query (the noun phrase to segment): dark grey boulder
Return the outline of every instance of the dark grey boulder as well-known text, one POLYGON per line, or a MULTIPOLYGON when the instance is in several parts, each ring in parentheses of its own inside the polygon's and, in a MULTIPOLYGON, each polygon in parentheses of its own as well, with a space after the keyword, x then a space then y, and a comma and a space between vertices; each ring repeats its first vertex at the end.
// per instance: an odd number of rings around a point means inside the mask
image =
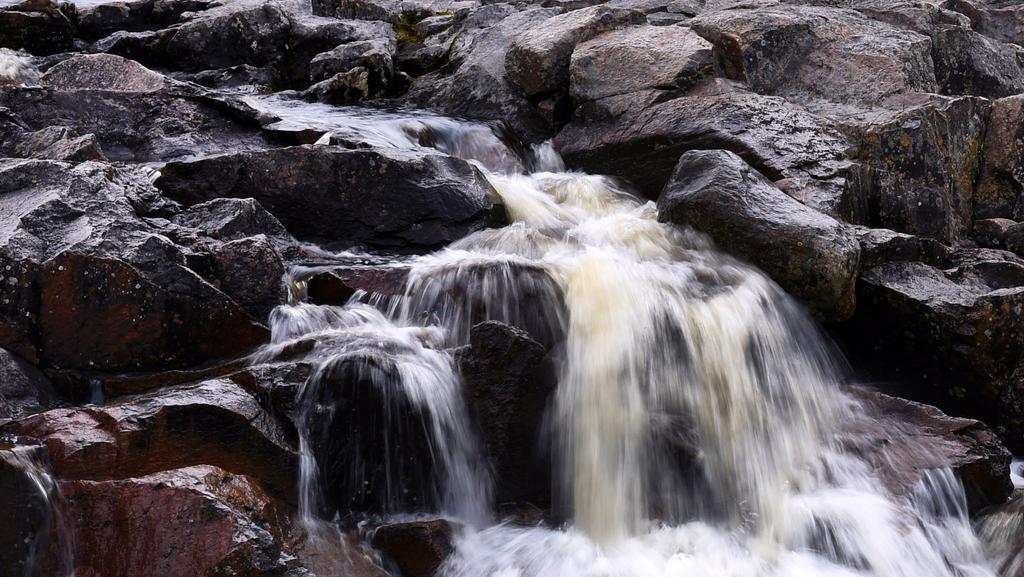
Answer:
POLYGON ((494 207, 494 191, 481 172, 467 162, 437 153, 384 149, 349 150, 327 146, 309 145, 257 152, 223 155, 192 161, 167 163, 156 183, 165 194, 189 206, 221 197, 255 198, 298 238, 336 245, 364 245, 378 248, 416 251, 439 247, 487 225, 494 207))
POLYGON ((790 293, 806 302, 819 317, 833 321, 844 320, 853 314, 855 302, 855 286, 860 254, 859 244, 850 230, 830 217, 810 209, 784 193, 735 154, 727 151, 689 151, 681 157, 673 175, 658 200, 659 221, 690 226, 707 233, 723 249, 758 266, 790 293))
POLYGON ((557 384, 556 370, 546 348, 523 331, 496 321, 487 321, 472 327, 469 347, 460 351, 458 361, 468 397, 484 435, 486 448, 494 469, 496 483, 495 492, 498 503, 530 503, 543 508, 551 505, 551 463, 544 457, 547 453, 542 434, 545 411, 557 384))
POLYGON ((15 419, 47 410, 55 406, 59 402, 59 398, 51 382, 40 370, 6 350, 0 349, 0 420, 11 418, 15 419))

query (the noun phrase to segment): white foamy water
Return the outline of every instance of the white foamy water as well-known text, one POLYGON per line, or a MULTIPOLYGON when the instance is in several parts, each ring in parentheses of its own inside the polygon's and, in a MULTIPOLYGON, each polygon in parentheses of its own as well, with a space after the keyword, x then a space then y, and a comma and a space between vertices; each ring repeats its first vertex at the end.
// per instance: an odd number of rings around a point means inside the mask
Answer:
MULTIPOLYGON (((357 303, 344 308, 293 306, 275 312, 274 339, 279 352, 307 336, 346 331, 346 342, 372 343, 391 362, 408 366, 400 392, 428 409, 432 440, 446 451, 438 481, 449 500, 440 510, 475 511, 488 499, 486 490, 466 489, 452 472, 481 463, 459 399, 460 382, 443 347, 465 344, 472 324, 492 318, 518 326, 559 349, 559 385, 552 402, 548 444, 556 465, 555 501, 570 519, 563 528, 486 525, 487 514, 462 535, 442 574, 452 577, 672 576, 799 577, 803 576, 976 577, 994 575, 989 559, 968 521, 962 488, 949 469, 927 470, 917 486, 895 494, 868 464, 838 443, 845 424, 864 417, 855 400, 842 393, 842 363, 805 311, 760 272, 716 250, 702 235, 658 222, 655 204, 637 200, 606 177, 566 172, 549 146, 533 151, 530 162, 488 161, 508 155, 473 152, 511 149, 474 125, 450 121, 425 123, 427 136, 407 128, 426 121, 385 115, 381 121, 339 108, 330 121, 361 138, 381 138, 376 145, 413 146, 471 138, 461 147, 438 147, 476 161, 485 168, 509 215, 509 227, 475 233, 442 251, 415 259, 403 297, 364 295, 383 315, 357 303)), ((316 344, 314 358, 331 359, 346 348, 316 344)), ((469 476, 475 485, 488 482, 485 476, 469 476)))

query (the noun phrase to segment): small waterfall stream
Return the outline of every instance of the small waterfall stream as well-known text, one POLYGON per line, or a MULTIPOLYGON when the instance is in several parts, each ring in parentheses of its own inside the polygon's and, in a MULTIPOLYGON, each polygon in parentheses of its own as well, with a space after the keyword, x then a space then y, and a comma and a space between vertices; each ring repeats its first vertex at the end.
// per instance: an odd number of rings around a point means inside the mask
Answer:
POLYGON ((256 103, 292 122, 315 122, 319 128, 382 146, 431 146, 478 163, 496 188, 511 223, 505 228, 478 232, 435 254, 414 258, 403 296, 357 295, 345 308, 298 303, 278 308, 272 316, 273 341, 259 360, 302 358, 315 366, 300 395, 303 457, 302 505, 305 516, 329 520, 360 509, 391 517, 405 513, 439 512, 468 524, 443 572, 450 577, 675 576, 982 577, 996 574, 968 520, 961 486, 949 469, 928 470, 911 495, 895 495, 868 464, 838 441, 846 423, 860 419, 858 402, 841 391, 845 380, 842 360, 800 306, 760 272, 716 250, 703 235, 657 222, 655 205, 638 200, 609 178, 565 171, 553 150, 542 146, 521 158, 488 127, 431 116, 291 105, 265 100, 256 103), (552 405, 549 445, 556 462, 557 497, 572 519, 564 528, 522 527, 493 521, 488 476, 462 400, 461 385, 449 348, 467 343, 471 325, 486 318, 504 321, 561 347, 559 385, 552 405), (372 389, 383 419, 412 414, 415 420, 400 426, 333 414, 362 389, 372 389), (343 463, 318 462, 316 448, 339 441, 342 430, 323 424, 347 422, 343 463), (419 441, 375 437, 404 427, 419 427, 419 441), (360 457, 367 447, 384 447, 383 472, 360 457), (432 467, 409 467, 410 451, 428 451, 432 467), (331 507, 324 494, 340 491, 331 507), (339 393, 340 383, 360 383, 339 393))

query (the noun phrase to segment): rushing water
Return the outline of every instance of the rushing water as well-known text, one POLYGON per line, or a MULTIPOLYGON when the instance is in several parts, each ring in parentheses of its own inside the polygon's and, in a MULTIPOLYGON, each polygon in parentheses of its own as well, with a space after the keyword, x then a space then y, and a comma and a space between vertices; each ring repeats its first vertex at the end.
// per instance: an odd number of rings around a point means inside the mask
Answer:
MULTIPOLYGON (((994 574, 968 519, 961 486, 948 469, 929 470, 909 494, 893 494, 868 464, 839 443, 845 424, 863 418, 856 401, 842 392, 842 362, 805 312, 762 273, 718 251, 700 234, 658 222, 655 205, 638 200, 609 178, 566 171, 549 147, 518 155, 485 126, 425 115, 380 114, 348 109, 309 109, 266 100, 257 103, 282 116, 280 127, 316 121, 321 130, 381 146, 433 146, 478 163, 494 185, 511 223, 503 229, 479 231, 434 254, 414 259, 403 296, 360 295, 344 308, 299 303, 277 309, 272 319, 274 344, 263 353, 262 360, 299 356, 316 365, 300 396, 303 445, 303 511, 311 518, 340 514, 321 503, 326 490, 313 446, 330 440, 331 430, 316 424, 333 418, 338 405, 322 392, 339 381, 326 376, 356 362, 343 378, 383 392, 384 415, 415 414, 425 433, 433 467, 426 480, 402 467, 411 446, 385 450, 386 482, 374 484, 381 514, 435 511, 469 523, 443 571, 448 576, 781 576, 980 577, 994 574), (521 327, 560 350, 559 386, 552 401, 549 445, 556 464, 556 497, 571 520, 562 528, 516 526, 492 521, 488 477, 462 399, 460 379, 447 348, 466 343, 472 323, 493 318, 521 327), (435 499, 401 499, 413 485, 435 499)), ((359 465, 341 503, 366 503, 358 493, 369 463, 359 465)))

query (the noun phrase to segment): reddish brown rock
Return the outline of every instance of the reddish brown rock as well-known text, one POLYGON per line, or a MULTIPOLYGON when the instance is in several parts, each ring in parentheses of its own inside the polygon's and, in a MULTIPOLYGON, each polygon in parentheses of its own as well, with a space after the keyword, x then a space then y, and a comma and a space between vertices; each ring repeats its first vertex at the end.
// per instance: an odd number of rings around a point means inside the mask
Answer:
POLYGON ((213 380, 197 384, 173 387, 155 393, 126 398, 108 405, 53 410, 4 425, 0 431, 40 439, 47 447, 55 473, 63 479, 109 480, 150 474, 158 471, 201 464, 213 465, 235 473, 250 475, 279 497, 290 500, 295 498, 298 457, 286 442, 286 433, 255 399, 232 381, 213 380))
POLYGON ((975 512, 987 506, 1004 503, 1013 489, 1009 476, 1011 454, 987 426, 976 420, 945 415, 937 408, 865 389, 854 388, 849 391, 861 402, 866 418, 853 420, 854 443, 859 450, 865 453, 889 486, 899 492, 905 492, 920 480, 923 471, 940 467, 951 467, 964 485, 970 512, 975 512))
POLYGON ((405 577, 433 577, 447 557, 455 550, 452 542, 454 530, 452 524, 445 520, 440 519, 429 521, 418 521, 385 525, 377 528, 374 532, 372 540, 373 544, 394 560, 405 577))
POLYGON ((221 575, 252 577, 284 574, 288 567, 289 557, 282 554, 283 516, 272 500, 253 479, 209 466, 199 466, 161 472, 139 478, 104 481, 63 481, 61 485, 70 525, 75 537, 75 574, 80 577, 137 577, 143 575, 160 575, 170 577, 191 577, 221 575))

